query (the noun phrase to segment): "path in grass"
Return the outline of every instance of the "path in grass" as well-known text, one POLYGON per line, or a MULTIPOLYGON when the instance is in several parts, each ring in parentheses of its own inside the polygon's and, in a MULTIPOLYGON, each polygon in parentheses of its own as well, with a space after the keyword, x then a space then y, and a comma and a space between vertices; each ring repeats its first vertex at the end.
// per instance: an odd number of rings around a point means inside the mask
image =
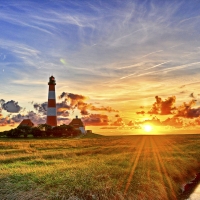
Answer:
POLYGON ((31 139, 23 140, 18 140, 0 139, 0 193, 3 199, 67 199, 73 196, 83 199, 163 199, 177 199, 181 189, 182 185, 191 179, 200 167, 200 135, 171 135, 167 136, 134 136, 112 137, 85 138, 77 139, 49 139, 35 140, 31 139))

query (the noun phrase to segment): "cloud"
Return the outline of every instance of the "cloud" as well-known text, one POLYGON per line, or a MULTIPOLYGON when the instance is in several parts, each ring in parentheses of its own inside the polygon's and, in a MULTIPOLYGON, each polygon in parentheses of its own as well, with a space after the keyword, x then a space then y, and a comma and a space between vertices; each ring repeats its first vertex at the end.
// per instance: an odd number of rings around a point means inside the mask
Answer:
POLYGON ((118 110, 116 110, 108 106, 104 106, 98 107, 91 103, 87 103, 85 102, 88 98, 82 95, 70 93, 62 92, 60 96, 59 94, 59 98, 62 99, 64 98, 64 102, 63 100, 62 103, 57 103, 57 105, 58 111, 63 110, 73 110, 76 108, 80 111, 82 115, 88 115, 91 113, 88 111, 99 111, 114 112, 118 112, 118 110))
POLYGON ((165 126, 179 127, 183 127, 184 124, 183 119, 182 119, 178 117, 173 117, 171 118, 167 118, 166 120, 162 121, 162 123, 161 124, 165 126))
POLYGON ((200 116, 200 107, 198 108, 192 108, 192 105, 193 107, 196 103, 196 100, 192 99, 189 103, 185 103, 185 102, 180 106, 177 108, 177 114, 174 116, 178 117, 191 118, 196 118, 200 116))
POLYGON ((156 125, 160 125, 161 123, 160 119, 159 119, 155 116, 153 117, 151 118, 153 119, 149 119, 142 121, 144 122, 140 122, 140 124, 144 124, 149 123, 156 125))
POLYGON ((63 99, 64 97, 64 102, 69 102, 69 103, 71 107, 76 106, 78 102, 81 102, 87 99, 85 96, 77 94, 62 92, 58 97, 60 98, 58 99, 63 99))
POLYGON ((139 111, 137 112, 136 113, 136 114, 140 114, 144 115, 145 113, 145 111, 139 111))
POLYGON ((20 114, 8 116, 0 118, 0 126, 10 125, 11 126, 15 126, 13 125, 18 124, 24 119, 29 119, 36 125, 46 123, 46 116, 41 115, 32 111, 30 111, 25 115, 23 115, 19 113, 20 114))
POLYGON ((18 105, 18 102, 16 102, 13 100, 6 102, 2 99, 1 98, 1 103, 2 109, 6 110, 8 112, 13 113, 17 113, 23 108, 18 105))
POLYGON ((33 106, 38 112, 43 114, 44 115, 48 114, 47 113, 47 107, 48 103, 46 102, 45 102, 41 104, 35 103, 34 102, 33 106))
POLYGON ((42 115, 39 114, 34 112, 35 111, 29 111, 26 115, 22 115, 20 114, 12 116, 11 119, 12 121, 13 119, 14 123, 19 123, 24 119, 30 119, 35 125, 42 124, 46 123, 46 116, 42 115))
POLYGON ((15 123, 13 120, 8 117, 10 116, 4 117, 0 116, 0 126, 4 126, 8 125, 13 126, 15 123))
POLYGON ((108 125, 109 120, 107 115, 97 114, 89 114, 91 115, 82 118, 83 121, 86 126, 103 126, 108 125))
POLYGON ((195 98, 194 95, 194 93, 191 93, 189 96, 189 97, 194 98, 195 98))
POLYGON ((156 101, 153 105, 151 109, 148 113, 151 114, 156 114, 165 115, 172 114, 176 108, 174 105, 176 100, 176 97, 175 96, 169 97, 163 101, 161 97, 155 96, 156 101))
POLYGON ((68 117, 69 117, 70 114, 69 111, 64 108, 61 108, 57 109, 57 116, 68 117))
MULTIPOLYGON (((185 103, 185 101, 182 105, 178 106, 175 107, 176 96, 169 97, 163 101, 161 97, 156 96, 156 101, 153 105, 151 109, 148 113, 149 114, 167 115, 172 114, 177 121, 178 116, 179 117, 190 118, 196 118, 200 116, 200 107, 196 108, 193 108, 193 107, 196 103, 197 100, 193 99, 188 103, 185 103)), ((190 97, 194 98, 193 92, 192 94, 191 92, 190 97)), ((141 113, 140 111, 139 114, 141 113)))
POLYGON ((127 125, 130 126, 134 126, 136 124, 132 121, 133 120, 129 121, 127 125))
MULTIPOLYGON (((70 113, 69 114, 69 110, 73 109, 68 105, 67 106, 67 101, 65 100, 60 103, 56 103, 57 112, 57 116, 68 117, 70 113)), ((38 103, 34 103, 33 106, 38 112, 38 113, 46 116, 47 114, 47 110, 48 102, 45 102, 40 104, 38 103)))
POLYGON ((65 100, 68 101, 69 101, 71 107, 72 107, 76 106, 78 102, 81 102, 87 99, 85 96, 71 93, 62 92, 62 94, 58 97, 61 99, 65 97, 65 100))
POLYGON ((88 115, 89 113, 89 111, 87 110, 94 111, 99 111, 114 112, 119 112, 119 111, 112 108, 108 106, 107 107, 103 106, 99 107, 94 106, 92 103, 88 103, 90 104, 81 101, 79 103, 78 101, 77 107, 81 112, 82 115, 88 115))
POLYGON ((68 106, 68 102, 65 100, 59 103, 56 103, 57 111, 59 112, 64 110, 67 111, 65 110, 69 110, 73 109, 69 104, 68 106))
POLYGON ((122 118, 118 118, 117 120, 112 123, 111 122, 111 126, 124 126, 125 124, 122 118))

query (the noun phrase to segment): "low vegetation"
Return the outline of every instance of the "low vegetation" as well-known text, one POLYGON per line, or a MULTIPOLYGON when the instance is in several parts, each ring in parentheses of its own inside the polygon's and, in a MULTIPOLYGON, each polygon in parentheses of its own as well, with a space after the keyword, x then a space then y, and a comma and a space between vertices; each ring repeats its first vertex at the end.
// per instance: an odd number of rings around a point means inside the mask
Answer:
POLYGON ((73 126, 63 124, 63 125, 52 127, 50 125, 46 124, 41 124, 36 127, 32 127, 25 125, 21 125, 16 128, 12 129, 8 131, 1 132, 0 135, 2 137, 19 138, 23 137, 26 138, 29 136, 36 137, 34 138, 41 137, 39 138, 50 137, 73 137, 81 134, 80 130, 75 129, 73 126))
POLYGON ((8 138, 0 138, 0 189, 1 199, 36 199, 50 199, 55 200, 61 199, 76 200, 80 199, 119 200, 142 200, 157 199, 168 200, 179 199, 179 195, 183 186, 187 181, 191 180, 200 169, 200 135, 181 135, 137 136, 105 137, 97 136, 93 134, 86 137, 66 139, 67 138, 22 138, 18 139, 8 138))

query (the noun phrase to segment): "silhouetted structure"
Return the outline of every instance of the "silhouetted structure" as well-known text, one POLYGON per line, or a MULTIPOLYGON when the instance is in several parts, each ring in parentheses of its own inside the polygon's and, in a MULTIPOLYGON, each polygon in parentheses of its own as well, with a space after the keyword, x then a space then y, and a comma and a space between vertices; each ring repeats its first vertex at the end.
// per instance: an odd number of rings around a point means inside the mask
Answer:
POLYGON ((57 112, 56 108, 55 87, 56 84, 55 79, 52 75, 49 79, 49 83, 48 84, 49 86, 48 99, 47 116, 47 120, 46 124, 47 124, 51 126, 57 126, 57 112))
POLYGON ((69 125, 74 127, 76 130, 80 130, 81 132, 81 133, 85 134, 86 133, 84 124, 83 123, 81 119, 80 118, 79 119, 77 115, 76 118, 73 119, 69 124, 69 125))
POLYGON ((21 123, 20 122, 19 126, 28 126, 33 127, 34 125, 34 123, 29 119, 23 119, 21 123))

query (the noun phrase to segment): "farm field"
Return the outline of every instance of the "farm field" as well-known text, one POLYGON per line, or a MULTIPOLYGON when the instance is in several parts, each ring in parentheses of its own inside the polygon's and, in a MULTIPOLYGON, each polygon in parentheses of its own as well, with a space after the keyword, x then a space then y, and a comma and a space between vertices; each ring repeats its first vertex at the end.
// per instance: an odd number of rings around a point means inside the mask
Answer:
POLYGON ((31 138, 23 139, 18 139, 0 138, 0 191, 1 199, 24 199, 22 200, 31 199, 35 200, 46 199, 67 199, 71 200, 86 199, 95 199, 106 200, 110 199, 121 200, 129 199, 141 200, 158 199, 167 200, 180 199, 181 189, 185 183, 191 180, 200 169, 200 134, 192 135, 163 135, 113 136, 111 137, 90 135, 82 138, 68 139, 35 139, 31 138))

